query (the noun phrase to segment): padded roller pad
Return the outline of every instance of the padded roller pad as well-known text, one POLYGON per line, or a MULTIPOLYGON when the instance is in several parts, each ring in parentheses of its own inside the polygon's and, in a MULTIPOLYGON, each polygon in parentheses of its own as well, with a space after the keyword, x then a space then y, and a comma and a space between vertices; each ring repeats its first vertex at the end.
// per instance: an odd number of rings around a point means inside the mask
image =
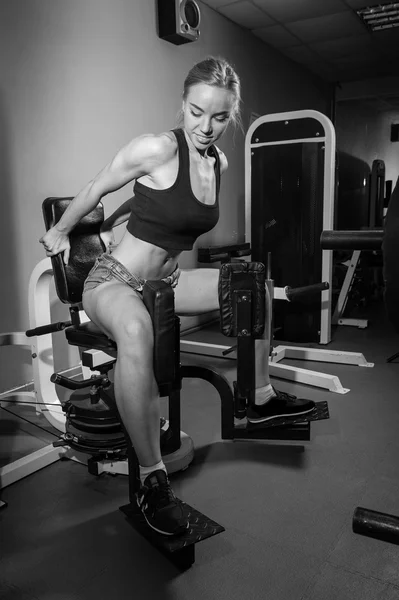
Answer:
MULTIPOLYGON (((69 235, 71 249, 69 262, 66 266, 63 259, 63 253, 51 258, 57 295, 62 302, 68 304, 76 304, 81 302, 84 282, 96 259, 105 251, 105 247, 100 237, 100 228, 104 218, 103 206, 100 202, 95 209, 82 218, 69 235)), ((44 200, 42 207, 46 230, 50 229, 59 221, 71 202, 73 197, 57 198, 52 197, 44 200)))
POLYGON ((153 323, 154 337, 154 373, 158 386, 170 384, 174 382, 176 374, 175 371, 176 359, 175 355, 176 343, 176 320, 174 306, 174 292, 172 287, 168 284, 162 281, 153 281, 147 280, 143 288, 143 301, 151 317, 153 323))
POLYGON ((248 290, 252 292, 252 335, 259 337, 263 334, 265 326, 265 267, 263 263, 257 262, 248 263, 246 262, 239 262, 235 263, 226 263, 220 268, 219 288, 220 322, 221 332, 228 337, 237 337, 237 325, 236 304, 233 297, 233 292, 240 290, 248 290))
POLYGON ((321 233, 320 241, 322 249, 333 250, 380 250, 384 233, 384 229, 372 229, 370 228, 365 230, 326 230, 321 233))

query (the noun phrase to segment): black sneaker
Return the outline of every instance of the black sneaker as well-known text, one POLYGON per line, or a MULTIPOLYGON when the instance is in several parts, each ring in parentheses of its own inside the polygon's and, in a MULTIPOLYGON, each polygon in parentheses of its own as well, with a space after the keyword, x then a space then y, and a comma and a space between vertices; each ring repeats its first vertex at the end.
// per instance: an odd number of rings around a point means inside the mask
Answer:
POLYGON ((138 506, 141 510, 148 525, 158 533, 171 536, 180 534, 185 532, 190 525, 184 514, 182 503, 174 494, 171 488, 166 472, 163 470, 156 470, 148 475, 136 496, 138 506))
POLYGON ((312 401, 304 399, 298 399, 296 396, 273 389, 276 395, 270 400, 263 405, 253 405, 248 407, 247 412, 247 422, 256 424, 283 417, 294 417, 307 414, 313 411, 315 407, 315 403, 312 401))

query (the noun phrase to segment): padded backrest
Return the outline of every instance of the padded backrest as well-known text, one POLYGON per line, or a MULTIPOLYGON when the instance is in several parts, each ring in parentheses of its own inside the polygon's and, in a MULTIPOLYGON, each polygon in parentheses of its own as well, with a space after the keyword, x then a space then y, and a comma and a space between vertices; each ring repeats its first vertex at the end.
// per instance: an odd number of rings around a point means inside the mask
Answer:
MULTIPOLYGON (((81 302, 84 282, 96 259, 106 250, 99 234, 101 225, 104 220, 103 204, 99 203, 96 208, 84 217, 80 221, 70 233, 71 252, 68 265, 64 264, 63 253, 51 258, 57 294, 62 303, 76 304, 81 302)), ((42 207, 46 230, 48 230, 58 222, 72 200, 72 197, 59 198, 51 197, 44 200, 42 207)))
POLYGON ((385 299, 385 303, 388 316, 399 333, 399 177, 389 202, 387 213, 385 220, 384 236, 382 246, 384 261, 385 299))

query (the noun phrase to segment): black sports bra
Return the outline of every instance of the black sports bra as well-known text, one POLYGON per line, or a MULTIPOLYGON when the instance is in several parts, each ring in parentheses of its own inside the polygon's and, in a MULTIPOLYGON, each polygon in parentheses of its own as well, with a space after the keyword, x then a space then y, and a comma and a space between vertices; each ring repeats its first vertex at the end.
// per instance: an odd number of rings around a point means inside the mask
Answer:
POLYGON ((207 151, 215 157, 216 195, 215 203, 211 205, 204 204, 196 198, 191 188, 190 173, 189 151, 184 132, 180 129, 173 130, 177 140, 178 146, 179 169, 176 180, 172 186, 163 190, 152 189, 136 181, 134 187, 134 196, 130 218, 127 225, 127 230, 136 237, 165 249, 171 249, 180 251, 192 249, 194 243, 198 237, 216 226, 219 216, 220 161, 218 151, 213 145, 207 151))

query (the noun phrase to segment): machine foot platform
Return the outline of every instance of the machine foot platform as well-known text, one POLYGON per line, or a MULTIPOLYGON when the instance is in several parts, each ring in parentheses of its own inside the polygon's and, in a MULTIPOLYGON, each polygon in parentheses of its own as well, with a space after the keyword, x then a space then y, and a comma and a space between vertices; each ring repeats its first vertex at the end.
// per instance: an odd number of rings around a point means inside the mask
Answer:
POLYGON ((119 508, 126 515, 128 522, 154 546, 159 550, 180 569, 184 570, 190 567, 195 561, 195 544, 208 538, 223 532, 225 528, 198 511, 189 505, 183 502, 183 507, 185 514, 189 521, 189 527, 185 533, 178 536, 167 536, 159 534, 154 531, 148 526, 142 513, 138 507, 132 503, 119 508))
POLYGON ((310 422, 320 420, 324 420, 329 418, 329 411, 327 401, 323 401, 315 403, 315 407, 312 412, 305 415, 300 415, 296 417, 283 417, 277 418, 272 421, 257 424, 247 423, 245 430, 249 433, 248 437, 267 439, 298 440, 310 440, 310 422))

